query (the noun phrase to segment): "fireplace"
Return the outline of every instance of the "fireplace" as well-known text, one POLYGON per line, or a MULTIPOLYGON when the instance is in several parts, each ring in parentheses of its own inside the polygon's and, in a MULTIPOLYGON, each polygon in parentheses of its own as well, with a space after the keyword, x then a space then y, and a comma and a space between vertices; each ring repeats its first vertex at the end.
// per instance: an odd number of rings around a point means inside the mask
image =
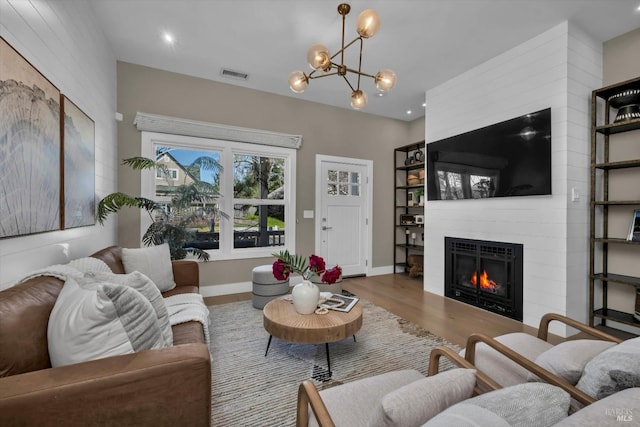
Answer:
POLYGON ((523 280, 523 246, 519 244, 476 240, 445 237, 445 296, 521 321, 523 320, 522 308, 523 304, 522 294, 523 280))

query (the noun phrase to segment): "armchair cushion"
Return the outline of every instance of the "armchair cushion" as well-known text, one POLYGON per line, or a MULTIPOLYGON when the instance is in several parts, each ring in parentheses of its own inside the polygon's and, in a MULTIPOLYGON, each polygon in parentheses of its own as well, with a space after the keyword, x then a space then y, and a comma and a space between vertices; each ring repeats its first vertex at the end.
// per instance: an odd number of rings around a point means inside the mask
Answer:
POLYGON ((135 271, 139 271, 147 276, 154 282, 161 292, 166 292, 176 287, 173 274, 169 246, 166 244, 140 248, 122 248, 122 261, 126 273, 131 273, 135 271))
MULTIPOLYGON (((504 387, 525 383, 528 379, 529 371, 487 345, 483 343, 478 343, 476 347, 474 366, 480 371, 485 373, 499 384, 504 387)), ((519 353, 533 362, 540 355, 553 347, 553 345, 534 336, 524 333, 519 332, 515 333, 511 333, 496 337, 495 340, 519 353)), ((461 350, 461 355, 464 355, 465 350, 461 350)))
MULTIPOLYGON (((365 378, 320 391, 320 395, 325 404, 330 410, 331 416, 336 426, 380 425, 382 420, 366 422, 376 415, 382 398, 388 393, 412 382, 424 378, 422 374, 415 370, 398 370, 371 377, 365 378)), ((310 415, 309 426, 315 426, 319 425, 310 409, 310 415)))
POLYGON ((173 339, 172 328, 169 319, 169 315, 162 295, 156 285, 146 276, 137 270, 132 273, 125 274, 103 273, 105 272, 90 273, 85 273, 85 279, 97 282, 106 282, 128 286, 140 292, 151 304, 155 312, 164 340, 167 345, 173 345, 173 339))
POLYGON ((77 279, 69 278, 62 288, 50 316, 47 331, 48 344, 51 363, 53 367, 71 364, 111 356, 125 354, 149 349, 166 347, 152 304, 136 290, 126 286, 107 283, 95 283, 87 279, 77 279))
POLYGON ((569 394, 557 387, 544 383, 525 383, 490 392, 456 404, 433 418, 424 425, 430 427, 448 427, 454 425, 458 427, 501 427, 514 426, 543 427, 552 426, 567 417, 570 401, 569 394))
MULTIPOLYGON (((613 347, 616 343, 608 341, 581 339, 579 340, 565 341, 544 352, 535 359, 535 363, 550 372, 564 379, 568 382, 573 385, 577 384, 584 370, 586 364, 594 357, 608 348, 613 347)), ((528 381, 541 381, 535 374, 529 373, 528 381)))
POLYGON ((382 399, 380 408, 382 412, 381 417, 385 426, 408 427, 421 425, 447 408, 472 396, 476 383, 475 370, 460 368, 442 372, 434 376, 428 377, 415 381, 386 394, 382 399))
POLYGON ((602 352, 589 361, 586 365, 582 376, 577 384, 577 388, 594 397, 597 399, 601 399, 619 391, 631 387, 640 387, 640 384, 636 384, 637 379, 640 378, 640 337, 624 341, 602 352))
POLYGON ((614 426, 630 426, 636 424, 640 413, 640 388, 629 388, 616 393, 593 403, 585 407, 574 413, 560 422, 554 427, 591 427, 614 426))

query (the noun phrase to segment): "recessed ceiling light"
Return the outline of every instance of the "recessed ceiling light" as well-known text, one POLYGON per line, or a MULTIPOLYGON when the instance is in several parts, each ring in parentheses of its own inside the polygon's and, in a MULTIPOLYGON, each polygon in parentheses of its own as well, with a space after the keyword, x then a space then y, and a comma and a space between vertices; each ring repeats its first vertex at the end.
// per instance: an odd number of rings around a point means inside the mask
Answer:
POLYGON ((173 35, 167 32, 164 32, 163 35, 163 39, 167 44, 172 45, 175 43, 175 39, 173 35))
POLYGON ((407 110, 406 113, 407 115, 411 115, 412 114, 412 110, 407 110))
POLYGON ((640 4, 636 9, 636 11, 640 12, 640 4))
POLYGON ((426 102, 423 102, 422 105, 423 108, 426 107, 426 102))

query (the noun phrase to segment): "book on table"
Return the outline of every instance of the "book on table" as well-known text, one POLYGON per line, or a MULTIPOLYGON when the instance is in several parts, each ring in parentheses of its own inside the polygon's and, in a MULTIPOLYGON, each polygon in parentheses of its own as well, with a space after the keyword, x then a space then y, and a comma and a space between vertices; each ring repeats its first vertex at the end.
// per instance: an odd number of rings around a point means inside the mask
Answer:
POLYGON ((339 294, 332 294, 326 301, 321 304, 321 306, 330 309, 343 312, 349 312, 355 305, 360 299, 356 297, 347 296, 339 294))

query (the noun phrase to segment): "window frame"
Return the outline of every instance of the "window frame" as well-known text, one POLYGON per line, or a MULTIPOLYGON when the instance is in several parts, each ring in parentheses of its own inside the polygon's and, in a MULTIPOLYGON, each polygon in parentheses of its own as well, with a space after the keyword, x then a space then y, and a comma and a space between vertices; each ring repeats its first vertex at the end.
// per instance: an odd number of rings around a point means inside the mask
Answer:
MULTIPOLYGON (((155 146, 167 146, 179 148, 220 152, 220 162, 223 168, 220 178, 220 191, 221 195, 218 200, 220 210, 227 214, 230 218, 220 217, 221 226, 219 249, 206 250, 210 256, 210 260, 230 260, 272 257, 273 253, 286 249, 295 254, 296 228, 296 202, 295 198, 296 190, 296 169, 297 151, 292 148, 265 145, 208 138, 168 134, 143 131, 141 137, 141 153, 142 157, 155 158, 155 146), (234 203, 240 203, 244 202, 253 203, 256 199, 234 199, 233 181, 234 159, 234 154, 252 155, 275 158, 280 158, 284 160, 284 200, 269 200, 269 204, 283 204, 285 208, 285 220, 286 224, 285 239, 285 245, 254 248, 234 248, 233 225, 233 212, 234 203)), ((141 173, 141 196, 155 200, 155 171, 144 169, 141 173)), ((150 224, 150 219, 145 212, 141 212, 141 237, 150 224)))

